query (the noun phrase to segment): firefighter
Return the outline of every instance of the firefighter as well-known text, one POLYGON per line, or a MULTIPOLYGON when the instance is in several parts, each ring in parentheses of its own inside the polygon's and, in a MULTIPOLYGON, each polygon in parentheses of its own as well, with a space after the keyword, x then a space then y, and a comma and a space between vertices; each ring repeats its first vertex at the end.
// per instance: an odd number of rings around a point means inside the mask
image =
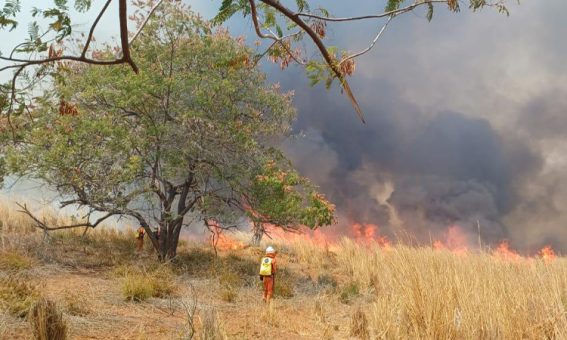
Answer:
POLYGON ((274 248, 268 245, 265 256, 262 258, 260 268, 260 280, 262 280, 264 285, 263 300, 265 302, 270 302, 272 297, 275 283, 275 274, 277 269, 276 264, 276 252, 274 248))
POLYGON ((141 252, 143 249, 144 242, 145 230, 141 225, 136 231, 135 233, 136 243, 136 248, 137 252, 141 252))

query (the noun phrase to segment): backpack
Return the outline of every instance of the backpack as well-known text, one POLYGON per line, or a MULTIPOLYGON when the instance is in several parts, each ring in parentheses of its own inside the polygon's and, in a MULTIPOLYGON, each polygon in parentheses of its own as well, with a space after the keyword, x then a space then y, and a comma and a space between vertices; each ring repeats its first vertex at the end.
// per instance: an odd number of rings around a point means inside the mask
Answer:
POLYGON ((260 269, 260 273, 259 271, 260 276, 271 276, 272 274, 272 258, 268 257, 263 257, 265 258, 262 258, 260 269))

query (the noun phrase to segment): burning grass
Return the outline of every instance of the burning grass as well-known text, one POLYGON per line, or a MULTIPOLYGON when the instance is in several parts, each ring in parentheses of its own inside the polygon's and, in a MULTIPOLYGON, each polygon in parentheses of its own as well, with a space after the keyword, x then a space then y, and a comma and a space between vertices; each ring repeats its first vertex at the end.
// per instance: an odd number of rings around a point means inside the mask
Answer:
MULTIPOLYGON (((119 337, 127 338, 122 325, 141 324, 154 317, 158 310, 167 311, 160 315, 160 322, 169 315, 166 301, 186 298, 188 294, 180 283, 186 281, 196 285, 199 307, 196 325, 199 333, 231 338, 270 337, 279 338, 347 338, 351 336, 374 339, 445 338, 459 339, 500 338, 506 339, 527 338, 567 339, 567 259, 555 254, 551 248, 544 248, 532 257, 520 256, 506 242, 491 249, 473 250, 463 246, 457 229, 447 231, 447 237, 436 246, 410 247, 380 239, 376 226, 366 224, 355 228, 355 239, 329 240, 319 234, 303 235, 272 235, 275 239, 265 241, 260 248, 245 246, 251 236, 242 232, 224 236, 217 256, 208 244, 192 244, 179 249, 179 257, 168 266, 160 266, 149 249, 141 255, 135 253, 132 235, 111 230, 90 231, 84 239, 78 232, 54 233, 49 242, 42 243, 42 233, 31 232, 22 224, 20 233, 5 227, 1 232, 6 238, 0 250, 5 255, 0 260, 0 304, 13 324, 26 322, 17 316, 24 316, 39 297, 39 289, 25 277, 31 273, 50 277, 51 282, 62 273, 77 280, 73 287, 86 287, 93 282, 101 286, 86 305, 72 289, 56 290, 56 285, 46 285, 47 295, 63 307, 70 334, 87 337, 102 329, 109 330, 108 338, 119 337), (258 277, 258 263, 268 242, 277 247, 279 268, 274 302, 268 306, 261 303, 261 283, 258 277), (120 311, 125 317, 112 324, 99 316, 107 310, 120 311), (154 296, 168 299, 150 299, 141 304, 123 300, 143 300, 154 296), (86 325, 100 329, 82 329, 86 325), (208 307, 216 311, 207 314, 208 307)), ((139 329, 150 338, 175 338, 174 331, 182 318, 173 311, 163 334, 158 326, 139 329)))

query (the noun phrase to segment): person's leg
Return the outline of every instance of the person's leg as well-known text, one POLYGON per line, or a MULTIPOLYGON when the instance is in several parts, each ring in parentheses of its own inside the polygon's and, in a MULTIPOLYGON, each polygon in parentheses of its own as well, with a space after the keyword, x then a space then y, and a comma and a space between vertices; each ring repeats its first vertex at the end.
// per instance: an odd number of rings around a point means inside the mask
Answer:
POLYGON ((267 300, 268 290, 268 277, 263 277, 263 289, 264 287, 263 294, 263 301, 265 301, 267 300))
POLYGON ((271 299, 273 295, 274 283, 274 278, 275 277, 271 276, 266 278, 263 280, 267 281, 267 289, 266 300, 269 302, 271 299), (267 279, 269 280, 266 280, 267 279))

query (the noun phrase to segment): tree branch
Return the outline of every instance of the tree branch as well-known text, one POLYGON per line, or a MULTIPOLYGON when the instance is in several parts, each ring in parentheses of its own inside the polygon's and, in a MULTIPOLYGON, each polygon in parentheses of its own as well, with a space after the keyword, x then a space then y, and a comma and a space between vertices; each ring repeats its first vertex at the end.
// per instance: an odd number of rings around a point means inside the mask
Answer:
MULTIPOLYGON (((331 69, 333 73, 339 80, 343 88, 350 100, 359 118, 364 124, 365 121, 363 113, 346 79, 339 69, 338 64, 333 56, 331 56, 323 42, 312 28, 298 16, 289 9, 276 0, 259 0, 262 2, 271 7, 272 7, 295 23, 309 35, 311 39, 319 50, 325 61, 331 69)), ((252 2, 255 0, 249 0, 252 2)))
MULTIPOLYGON (((98 219, 93 223, 88 222, 61 226, 55 227, 49 227, 42 221, 35 216, 34 216, 32 212, 28 209, 26 204, 23 205, 19 203, 15 203, 22 209, 17 211, 24 214, 29 217, 35 222, 37 227, 43 230, 44 232, 60 230, 78 228, 83 227, 94 228, 102 222, 115 214, 110 212, 98 219)), ((89 214, 86 216, 90 216, 90 212, 89 214)))
POLYGON ((119 12, 120 32, 120 36, 122 52, 122 58, 124 62, 128 63, 136 74, 140 71, 134 62, 131 57, 128 36, 128 27, 127 4, 127 0, 119 0, 119 12))
POLYGON ((349 17, 344 17, 334 18, 312 14, 312 13, 300 12, 293 14, 299 17, 304 17, 316 19, 331 22, 343 22, 364 20, 371 19, 377 19, 391 16, 395 16, 403 13, 408 12, 422 5, 438 3, 448 3, 448 0, 426 0, 428 1, 416 2, 411 5, 401 8, 395 10, 389 11, 374 15, 370 15, 349 17))
POLYGON ((109 6, 112 1, 113 0, 107 0, 107 1, 95 20, 89 32, 85 45, 81 54, 81 57, 85 57, 87 52, 94 33, 96 27, 101 18, 109 6))
POLYGON ((360 56, 370 51, 374 46, 378 40, 385 30, 388 25, 394 17, 394 15, 393 15, 389 17, 387 21, 382 27, 377 34, 369 46, 365 49, 351 55, 341 60, 339 64, 339 66, 346 61, 360 56))
POLYGON ((133 36, 129 41, 129 46, 133 45, 132 44, 137 38, 151 17, 160 5, 162 4, 163 0, 158 0, 158 2, 151 8, 143 22, 140 24, 136 32, 133 36))

